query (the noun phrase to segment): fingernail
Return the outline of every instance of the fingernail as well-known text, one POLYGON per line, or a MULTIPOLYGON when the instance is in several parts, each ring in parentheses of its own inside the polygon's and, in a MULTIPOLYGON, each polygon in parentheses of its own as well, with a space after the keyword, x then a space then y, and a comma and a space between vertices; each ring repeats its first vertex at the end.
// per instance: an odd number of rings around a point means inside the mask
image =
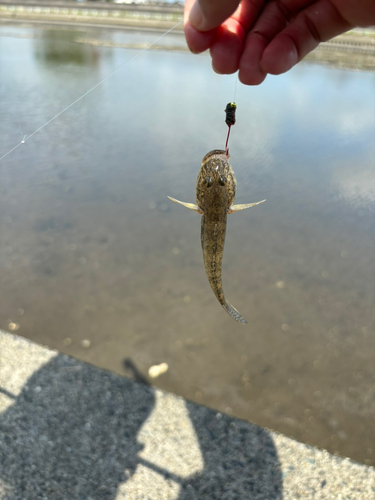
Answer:
POLYGON ((199 29, 203 21, 203 13, 202 11, 198 0, 196 0, 190 12, 189 18, 189 22, 197 29, 199 29))

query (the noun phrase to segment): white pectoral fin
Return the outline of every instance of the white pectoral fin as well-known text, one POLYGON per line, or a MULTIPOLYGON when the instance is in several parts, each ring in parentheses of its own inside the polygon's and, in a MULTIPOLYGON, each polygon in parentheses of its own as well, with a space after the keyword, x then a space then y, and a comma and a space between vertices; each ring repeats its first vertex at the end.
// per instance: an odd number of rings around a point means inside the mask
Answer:
POLYGON ((180 201, 168 196, 168 198, 172 201, 177 203, 183 206, 200 214, 203 214, 203 212, 197 205, 180 201))
POLYGON ((229 214, 243 210, 260 204, 266 201, 267 200, 263 200, 261 201, 249 204, 245 204, 233 205, 228 209, 228 214, 229 214))

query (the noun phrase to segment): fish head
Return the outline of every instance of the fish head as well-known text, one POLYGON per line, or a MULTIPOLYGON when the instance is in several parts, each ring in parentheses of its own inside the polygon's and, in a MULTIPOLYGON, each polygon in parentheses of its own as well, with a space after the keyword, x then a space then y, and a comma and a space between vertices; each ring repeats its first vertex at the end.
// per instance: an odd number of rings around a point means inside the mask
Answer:
POLYGON ((229 155, 223 150, 214 150, 206 154, 203 158, 197 181, 196 190, 197 205, 203 209, 205 202, 208 198, 223 202, 228 208, 233 203, 236 189, 236 182, 232 168, 229 163, 229 155))

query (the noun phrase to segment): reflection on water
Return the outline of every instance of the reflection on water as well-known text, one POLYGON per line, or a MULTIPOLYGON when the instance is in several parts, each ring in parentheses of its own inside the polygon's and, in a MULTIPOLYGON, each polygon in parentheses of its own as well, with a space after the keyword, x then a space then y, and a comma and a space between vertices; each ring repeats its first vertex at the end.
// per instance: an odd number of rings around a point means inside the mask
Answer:
MULTIPOLYGON (((234 323, 219 306, 206 281, 200 247, 200 217, 168 202, 166 195, 192 201, 200 162, 207 151, 223 146, 225 138, 224 107, 233 98, 234 76, 221 77, 212 73, 208 57, 159 51, 144 53, 1 162, 0 233, 1 291, 0 326, 123 374, 122 360, 131 356, 144 374, 153 364, 168 363, 169 371, 157 379, 158 385, 200 402, 283 432, 293 437, 372 464, 375 452, 369 445, 374 435, 375 273, 374 254, 375 78, 373 74, 337 71, 302 65, 283 77, 269 78, 258 88, 237 87, 237 122, 230 139, 231 160, 238 182, 237 203, 266 198, 266 204, 229 217, 223 276, 227 296, 250 322, 246 328, 234 323)), ((1 126, 1 154, 19 142, 21 132, 27 136, 134 55, 135 50, 75 44, 64 31, 6 27, 0 33, 0 58, 2 115, 1 126), (49 54, 60 53, 60 47, 75 46, 68 60, 49 54), (44 46, 43 65, 38 56, 44 46)), ((131 34, 95 31, 97 38, 131 43, 131 34)), ((77 36, 93 38, 93 32, 75 32, 77 36)), ((144 34, 147 43, 154 35, 144 34)))
POLYGON ((65 64, 88 65, 98 65, 98 54, 96 50, 81 44, 73 43, 77 36, 74 31, 62 31, 46 30, 44 34, 39 41, 34 44, 35 56, 37 60, 42 62, 51 68, 65 64))

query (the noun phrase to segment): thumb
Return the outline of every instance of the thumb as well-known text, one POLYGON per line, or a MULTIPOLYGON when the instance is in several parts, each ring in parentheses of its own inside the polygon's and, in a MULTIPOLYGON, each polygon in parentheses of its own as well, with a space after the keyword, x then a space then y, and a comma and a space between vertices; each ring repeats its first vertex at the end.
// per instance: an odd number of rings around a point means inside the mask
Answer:
POLYGON ((196 0, 190 11, 189 18, 189 23, 199 31, 209 31, 219 26, 235 12, 241 0, 196 0))

